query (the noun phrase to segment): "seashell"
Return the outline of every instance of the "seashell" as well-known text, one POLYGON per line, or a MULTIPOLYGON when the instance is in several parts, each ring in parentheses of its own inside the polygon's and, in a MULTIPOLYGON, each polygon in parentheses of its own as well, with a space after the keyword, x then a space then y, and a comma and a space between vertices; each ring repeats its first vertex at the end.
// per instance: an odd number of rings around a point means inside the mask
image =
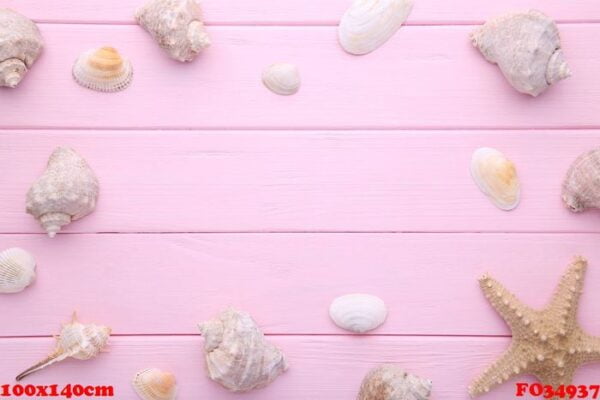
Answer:
POLYGON ((176 398, 177 390, 175 377, 173 374, 159 370, 159 369, 152 368, 139 371, 135 376, 132 383, 134 389, 142 400, 173 400, 176 398))
POLYGON ((265 86, 274 93, 281 95, 290 95, 294 94, 299 90, 300 84, 300 76, 298 68, 295 65, 287 63, 275 63, 266 68, 263 72, 262 76, 262 80, 265 86))
POLYGON ((39 30, 36 24, 22 15, 9 9, 4 8, 0 8, 0 86, 6 86, 14 89, 20 82, 39 56, 43 47, 43 41, 39 30))
POLYGON ((36 276, 35 272, 36 262, 33 256, 26 251, 20 248, 10 248, 0 252, 0 293, 15 293, 20 292, 32 283, 36 276))
POLYGON ((125 89, 130 85, 133 75, 133 69, 129 60, 124 59, 115 48, 109 47, 102 47, 98 49, 91 49, 82 53, 76 61, 74 65, 72 73, 75 80, 79 85, 92 90, 103 92, 117 92, 125 89))
POLYGON ((376 296, 365 294, 349 294, 336 298, 331 304, 329 310, 329 315, 336 325, 343 329, 358 333, 364 333, 372 330, 384 323, 388 313, 387 308, 383 300, 376 296))
POLYGON ((27 212, 37 219, 50 237, 54 237, 61 227, 81 218, 93 211, 95 207, 99 190, 98 180, 86 161, 73 150, 69 148, 59 147, 54 150, 49 159, 46 171, 42 175, 32 186, 27 193, 27 212))
POLYGON ((107 344, 111 331, 108 327, 92 324, 83 324, 78 321, 75 312, 70 322, 62 327, 60 335, 55 339, 57 340, 54 352, 45 359, 24 371, 15 378, 19 381, 32 374, 46 367, 69 358, 81 360, 87 360, 96 357, 107 344))
POLYGON ((586 209, 595 208, 600 208, 600 148, 586 152, 579 156, 570 167, 564 180, 562 188, 562 198, 566 206, 573 212, 580 212, 586 209))
POLYGON ((565 60, 561 46, 558 28, 554 21, 539 11, 530 10, 522 13, 512 13, 498 17, 487 22, 471 34, 472 44, 477 47, 488 61, 497 64, 508 81, 517 91, 534 96, 539 95, 551 85, 570 76, 571 72, 565 60))
POLYGON ((520 184, 514 163, 505 157, 502 153, 495 149, 484 147, 477 150, 473 153, 471 164, 471 174, 475 182, 483 193, 499 208, 507 211, 516 208, 520 200, 520 184))
POLYGON ((195 0, 150 0, 147 4, 138 10, 135 16, 136 20, 173 59, 183 62, 192 61, 201 51, 210 46, 211 42, 204 26, 201 9, 195 0))
POLYGON ((424 379, 408 373, 397 366, 393 365, 382 365, 375 368, 368 373, 363 380, 357 400, 427 400, 430 395, 432 384, 430 380, 424 379))
POLYGON ((263 335, 249 314, 231 308, 226 310, 213 319, 198 325, 205 340, 205 358, 209 377, 231 391, 236 392, 244 392, 265 387, 278 377, 282 373, 287 370, 288 366, 284 356, 280 350, 265 340, 263 335))
POLYGON ((360 55, 370 53, 382 45, 391 38, 406 20, 412 9, 413 5, 413 0, 354 0, 350 8, 346 11, 341 20, 338 29, 338 38, 340 43, 344 50, 351 54, 360 55))

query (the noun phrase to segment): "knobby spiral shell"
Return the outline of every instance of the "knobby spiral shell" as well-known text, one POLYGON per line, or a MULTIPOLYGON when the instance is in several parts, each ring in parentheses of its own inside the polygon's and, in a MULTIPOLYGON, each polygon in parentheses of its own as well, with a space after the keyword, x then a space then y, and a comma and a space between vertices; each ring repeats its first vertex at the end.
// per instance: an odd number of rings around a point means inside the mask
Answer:
POLYGON ((432 382, 406 372, 398 366, 392 365, 382 365, 375 368, 368 373, 363 380, 357 400, 427 400, 430 395, 432 387, 432 382))
POLYGON ((573 162, 568 171, 562 185, 562 198, 566 206, 573 212, 580 212, 586 209, 596 208, 600 208, 600 147, 589 151, 581 155, 573 162))

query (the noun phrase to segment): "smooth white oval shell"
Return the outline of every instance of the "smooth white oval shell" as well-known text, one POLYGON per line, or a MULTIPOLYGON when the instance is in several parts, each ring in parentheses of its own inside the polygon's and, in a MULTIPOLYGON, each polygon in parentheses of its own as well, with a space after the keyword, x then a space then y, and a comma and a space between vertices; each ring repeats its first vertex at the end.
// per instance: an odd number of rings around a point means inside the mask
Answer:
POLYGON ((76 82, 82 86, 92 90, 103 92, 117 92, 125 89, 130 85, 133 75, 133 71, 132 66, 129 60, 123 59, 117 50, 111 47, 104 47, 97 49, 92 49, 85 52, 77 59, 73 68, 73 76, 76 82))
POLYGON ((341 45, 348 53, 359 55, 366 54, 376 49, 385 43, 401 26, 406 20, 412 9, 413 4, 413 0, 354 0, 351 6, 342 17, 338 30, 338 37, 341 45))
POLYGON ((296 93, 299 89, 301 81, 299 70, 295 65, 287 63, 276 63, 269 66, 263 71, 262 80, 265 86, 274 93, 281 95, 291 95, 296 93))
POLYGON ((337 326, 346 330, 358 333, 363 333, 374 329, 383 324, 387 316, 387 308, 383 300, 376 296, 365 294, 349 294, 337 298, 330 304, 329 313, 331 318, 337 326))
POLYGON ((507 211, 516 208, 520 200, 520 185, 515 165, 499 151, 495 149, 485 147, 477 150, 473 153, 471 164, 471 174, 475 182, 483 193, 499 208, 507 211))
POLYGON ((173 400, 176 398, 177 388, 175 376, 168 372, 164 372, 155 368, 151 368, 137 372, 132 383, 134 389, 141 399, 146 400, 173 400))
POLYGON ((36 263, 34 257, 28 252, 20 248, 10 248, 0 252, 0 293, 16 293, 23 290, 32 283, 36 276, 35 271, 36 263))

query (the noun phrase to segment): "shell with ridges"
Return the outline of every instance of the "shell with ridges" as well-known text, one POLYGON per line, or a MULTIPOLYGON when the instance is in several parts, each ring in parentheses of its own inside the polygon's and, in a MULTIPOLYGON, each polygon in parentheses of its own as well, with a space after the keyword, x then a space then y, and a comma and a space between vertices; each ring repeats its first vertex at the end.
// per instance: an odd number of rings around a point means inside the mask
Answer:
POLYGON ((430 396, 432 385, 431 381, 408 373, 397 366, 393 365, 382 365, 375 368, 368 373, 363 380, 357 400, 427 400, 430 396))
POLYGON ((0 293, 16 293, 23 290, 32 283, 36 276, 35 272, 36 262, 33 256, 26 251, 20 248, 10 248, 0 252, 0 293))
POLYGON ((131 83, 133 76, 133 69, 130 61, 123 58, 115 48, 106 46, 98 49, 91 49, 86 51, 79 56, 74 65, 72 73, 75 80, 79 85, 92 90, 103 92, 116 92, 126 89, 131 83))
POLYGON ((507 211, 516 208, 520 200, 520 184, 514 163, 508 159, 499 151, 495 149, 484 147, 476 150, 473 154, 471 162, 471 175, 475 182, 483 193, 499 208, 507 211))
POLYGON ((566 206, 573 212, 580 212, 586 209, 595 208, 600 208, 600 148, 597 148, 580 155, 571 165, 563 182, 562 191, 562 198, 566 206))
POLYGON ((358 333, 364 333, 372 330, 383 324, 387 316, 387 308, 383 300, 376 296, 365 294, 355 293, 357 294, 350 294, 338 297, 331 303, 329 310, 329 315, 336 325, 343 329, 358 333))
POLYGON ((142 400, 173 400, 176 398, 177 390, 176 380, 174 375, 168 372, 164 372, 155 368, 150 368, 137 372, 132 383, 134 389, 142 400))
POLYGON ((298 69, 295 65, 287 63, 276 63, 269 66, 263 71, 262 80, 265 86, 274 93, 281 95, 290 95, 294 94, 299 90, 300 84, 300 74, 298 69))

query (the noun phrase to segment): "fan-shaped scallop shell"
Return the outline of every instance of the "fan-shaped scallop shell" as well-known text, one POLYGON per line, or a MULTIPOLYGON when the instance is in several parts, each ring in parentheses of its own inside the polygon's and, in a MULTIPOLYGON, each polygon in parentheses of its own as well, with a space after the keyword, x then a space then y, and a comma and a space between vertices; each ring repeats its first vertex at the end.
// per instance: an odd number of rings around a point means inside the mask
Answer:
POLYGON ((562 197, 565 204, 571 211, 580 212, 586 209, 595 208, 600 208, 600 148, 597 148, 580 155, 571 165, 563 182, 562 191, 562 197))
POLYGON ((136 392, 142 400, 173 400, 176 398, 177 390, 176 380, 174 375, 168 372, 164 372, 155 368, 151 368, 137 372, 134 378, 132 384, 136 392))
POLYGON ((0 293, 16 293, 23 290, 32 283, 36 276, 35 271, 36 263, 34 257, 26 251, 20 248, 10 248, 0 252, 0 293))
POLYGON ((495 149, 484 147, 477 150, 473 153, 471 164, 471 174, 475 182, 483 193, 499 208, 503 210, 511 210, 517 207, 520 200, 520 184, 514 163, 508 159, 499 151, 495 149))
POLYGON ((383 324, 387 316, 387 308, 383 300, 376 296, 358 293, 356 294, 350 294, 338 297, 331 303, 329 311, 330 316, 337 326, 346 330, 358 333, 364 333, 372 330, 383 324))
POLYGON ((371 370, 365 377, 362 383, 357 400, 428 400, 430 395, 432 386, 432 381, 407 373, 402 369, 394 365, 382 365, 371 370))
POLYGON ((73 68, 73 76, 76 82, 82 86, 92 90, 103 92, 117 92, 125 89, 130 85, 133 75, 133 69, 130 61, 123 58, 115 48, 111 47, 102 47, 98 49, 93 49, 83 52, 76 61, 73 68))
POLYGON ((263 72, 262 79, 265 86, 273 92, 280 95, 291 95, 296 93, 300 86, 300 74, 298 69, 295 65, 287 63, 275 63, 266 68, 263 72))

